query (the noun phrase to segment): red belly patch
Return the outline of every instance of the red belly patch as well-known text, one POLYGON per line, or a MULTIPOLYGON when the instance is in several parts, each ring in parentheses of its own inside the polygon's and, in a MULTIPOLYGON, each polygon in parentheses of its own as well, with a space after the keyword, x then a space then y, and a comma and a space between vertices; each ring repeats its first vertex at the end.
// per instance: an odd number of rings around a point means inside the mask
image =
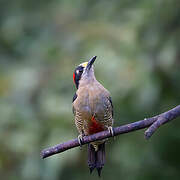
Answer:
POLYGON ((93 134, 104 130, 103 125, 99 123, 96 121, 94 116, 93 116, 90 123, 89 130, 89 134, 93 134))

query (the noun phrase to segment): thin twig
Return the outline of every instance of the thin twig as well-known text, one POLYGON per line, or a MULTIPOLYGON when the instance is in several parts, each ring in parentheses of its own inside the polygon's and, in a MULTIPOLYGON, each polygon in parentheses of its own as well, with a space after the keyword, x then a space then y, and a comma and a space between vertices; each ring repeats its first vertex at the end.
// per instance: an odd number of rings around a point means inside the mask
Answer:
MULTIPOLYGON (((122 134, 127 133, 141 129, 149 127, 149 128, 145 133, 145 138, 148 139, 152 136, 152 135, 161 125, 166 123, 180 116, 180 105, 179 105, 174 108, 170 110, 159 115, 132 123, 128 124, 113 128, 114 132, 114 136, 116 136, 122 134)), ((42 158, 45 158, 51 156, 55 154, 60 153, 72 148, 80 146, 77 137, 76 139, 65 142, 46 149, 42 150, 41 154, 42 158)), ((83 137, 83 140, 82 144, 86 144, 97 140, 100 140, 111 137, 111 133, 108 131, 103 131, 92 135, 83 137)))
POLYGON ((176 107, 169 111, 162 114, 158 116, 157 120, 145 131, 145 138, 148 139, 152 136, 155 131, 162 125, 174 119, 179 116, 180 116, 180 111, 179 113, 180 105, 176 107))

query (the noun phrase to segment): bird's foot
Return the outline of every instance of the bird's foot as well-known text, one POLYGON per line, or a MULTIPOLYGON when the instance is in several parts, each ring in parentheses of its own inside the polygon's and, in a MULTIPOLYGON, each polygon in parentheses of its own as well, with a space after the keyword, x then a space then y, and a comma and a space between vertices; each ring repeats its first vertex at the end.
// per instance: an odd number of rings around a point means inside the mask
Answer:
POLYGON ((112 126, 110 126, 109 125, 108 130, 113 138, 114 135, 114 131, 112 126))
POLYGON ((83 144, 83 136, 85 135, 81 134, 79 135, 78 136, 78 140, 80 147, 81 150, 82 148, 82 144, 83 146, 82 142, 83 144))

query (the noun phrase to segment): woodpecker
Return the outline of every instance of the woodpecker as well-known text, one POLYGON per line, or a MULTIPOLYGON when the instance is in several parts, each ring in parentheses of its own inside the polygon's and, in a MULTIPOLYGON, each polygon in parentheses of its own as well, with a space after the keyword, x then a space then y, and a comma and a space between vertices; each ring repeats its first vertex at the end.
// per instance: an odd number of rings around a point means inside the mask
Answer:
MULTIPOLYGON (((109 130, 113 137, 113 107, 111 98, 109 93, 96 79, 94 73, 94 69, 93 64, 96 59, 96 55, 90 60, 79 65, 75 70, 73 74, 73 79, 77 90, 73 98, 73 112, 75 116, 75 124, 79 133, 78 140, 81 146, 84 136, 90 135, 105 130, 109 130)), ((100 177, 101 171, 105 163, 105 142, 107 140, 102 140, 93 142, 88 145, 88 165, 91 173, 96 168, 100 177)))

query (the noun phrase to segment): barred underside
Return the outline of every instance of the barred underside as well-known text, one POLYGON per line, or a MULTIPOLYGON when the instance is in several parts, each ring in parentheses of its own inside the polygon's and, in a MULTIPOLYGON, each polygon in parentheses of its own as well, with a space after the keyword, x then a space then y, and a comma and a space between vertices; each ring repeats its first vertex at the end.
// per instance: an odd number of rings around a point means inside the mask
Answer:
POLYGON ((75 124, 77 129, 80 134, 83 134, 83 131, 84 127, 83 129, 84 125, 84 121, 82 116, 80 112, 78 111, 76 111, 75 116, 75 124))
MULTIPOLYGON (((75 124, 79 133, 82 134, 86 135, 90 135, 89 133, 90 123, 91 125, 91 120, 92 116, 88 118, 87 119, 87 114, 86 116, 82 113, 78 111, 76 111, 75 116, 75 124)), ((107 115, 105 114, 102 119, 102 116, 101 119, 98 120, 98 116, 99 117, 96 113, 95 117, 96 121, 98 121, 103 125, 104 129, 105 130, 109 128, 107 127, 112 127, 113 123, 112 113, 108 113, 108 109, 107 111, 106 110, 107 114, 107 115)), ((103 143, 108 139, 106 139, 97 141, 91 143, 95 149, 96 152, 98 149, 98 145, 103 143)))

